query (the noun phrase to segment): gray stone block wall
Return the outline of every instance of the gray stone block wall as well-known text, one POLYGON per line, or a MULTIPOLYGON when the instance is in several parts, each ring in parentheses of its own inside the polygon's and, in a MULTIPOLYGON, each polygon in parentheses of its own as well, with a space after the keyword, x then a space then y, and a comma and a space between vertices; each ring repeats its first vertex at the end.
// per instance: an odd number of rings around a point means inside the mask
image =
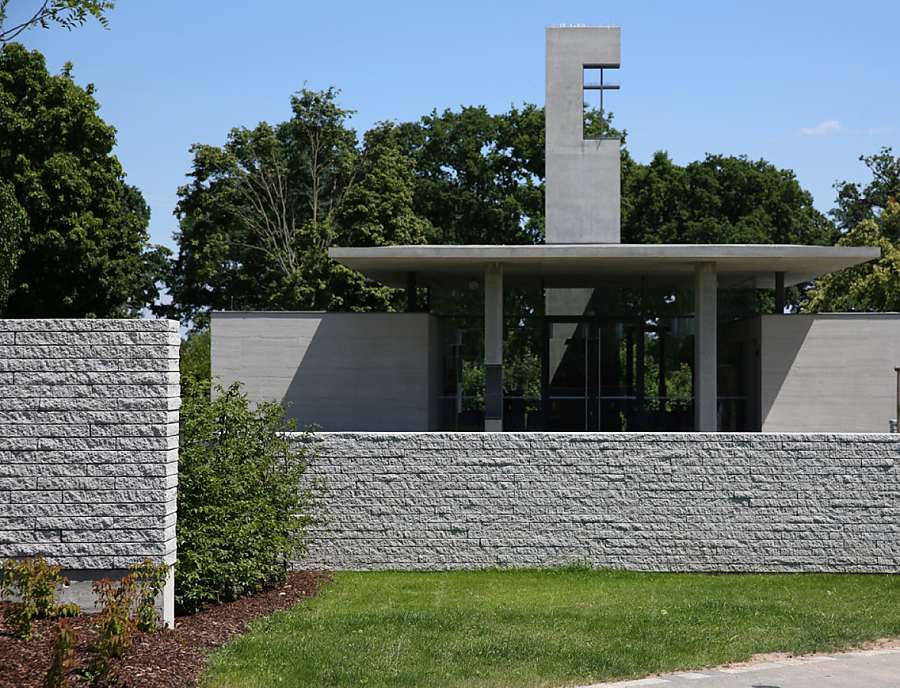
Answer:
POLYGON ((0 559, 42 555, 78 578, 91 578, 89 571, 117 572, 149 556, 158 563, 174 564, 178 444, 179 374, 179 323, 172 321, 138 320, 0 320, 0 559))
POLYGON ((653 571, 823 571, 900 572, 900 436, 884 434, 459 434, 437 433, 322 433, 317 436, 319 454, 313 473, 327 480, 330 524, 302 566, 336 569, 460 569, 494 567, 554 566, 586 561, 596 566, 653 571))

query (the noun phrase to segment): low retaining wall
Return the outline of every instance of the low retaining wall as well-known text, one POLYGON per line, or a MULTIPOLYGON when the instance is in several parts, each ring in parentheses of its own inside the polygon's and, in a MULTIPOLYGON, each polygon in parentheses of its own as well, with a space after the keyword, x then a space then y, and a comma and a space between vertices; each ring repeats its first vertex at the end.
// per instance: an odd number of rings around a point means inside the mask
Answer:
MULTIPOLYGON (((173 321, 129 320, 0 320, 0 559, 41 555, 64 567, 73 584, 67 595, 84 606, 94 601, 89 586, 94 579, 122 576, 129 565, 150 557, 157 563, 174 564, 178 443, 179 375, 179 324, 173 321)), ((174 618, 174 591, 171 577, 161 605, 168 622, 174 618)))
POLYGON ((332 569, 461 569, 497 567, 554 566, 586 561, 596 566, 652 571, 899 572, 900 568, 900 436, 864 434, 559 434, 319 433, 316 440, 320 452, 312 473, 326 480, 330 524, 302 566, 332 569))

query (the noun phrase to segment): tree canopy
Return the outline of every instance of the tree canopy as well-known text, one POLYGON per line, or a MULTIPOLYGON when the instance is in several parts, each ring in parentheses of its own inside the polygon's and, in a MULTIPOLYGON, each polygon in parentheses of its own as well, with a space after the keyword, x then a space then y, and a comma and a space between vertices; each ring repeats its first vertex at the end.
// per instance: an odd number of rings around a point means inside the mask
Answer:
POLYGON ((666 153, 659 151, 647 165, 629 164, 623 174, 623 190, 622 242, 627 243, 740 243, 832 245, 837 238, 833 224, 814 208, 812 195, 801 188, 792 171, 779 169, 764 160, 753 161, 743 156, 733 157, 711 155, 682 167, 673 163, 666 153))
POLYGON ((864 184, 843 181, 835 184, 837 192, 836 206, 830 213, 835 219, 842 233, 837 246, 876 246, 881 248, 882 258, 822 277, 807 294, 802 306, 804 310, 815 312, 880 311, 900 311, 900 209, 897 204, 900 194, 900 159, 893 156, 891 147, 884 147, 878 154, 859 157, 869 168, 872 179, 864 184))
POLYGON ((811 312, 884 311, 900 311, 900 204, 889 198, 885 208, 877 217, 863 220, 840 238, 837 245, 862 247, 867 246, 880 246, 882 253, 881 259, 852 267, 824 276, 808 294, 803 309, 811 312))
MULTIPOLYGON (((418 215, 428 219, 431 229, 428 240, 433 243, 514 244, 542 242, 544 225, 544 109, 529 104, 492 116, 482 107, 464 107, 458 111, 433 112, 417 122, 399 124, 396 134, 404 151, 415 161, 416 192, 413 206, 418 215)), ((779 169, 763 160, 712 155, 684 167, 674 164, 665 152, 657 152, 649 165, 635 163, 624 144, 625 134, 615 130, 608 119, 603 120, 603 130, 622 137, 622 241, 627 243, 800 243, 800 244, 832 245, 837 236, 832 222, 813 207, 812 195, 801 188, 792 171, 779 169)), ((595 110, 586 112, 586 130, 589 134, 601 126, 601 114, 595 110)))
POLYGON ((7 181, 0 178, 0 314, 2 314, 12 290, 11 286, 20 255, 22 251, 21 247, 24 235, 28 228, 28 220, 27 215, 15 197, 15 188, 7 181))
MULTIPOLYGON (((544 182, 545 150, 544 109, 527 103, 520 107, 512 106, 508 112, 492 115, 483 107, 462 107, 458 112, 448 109, 438 115, 436 110, 417 121, 399 124, 396 135, 402 150, 413 159, 415 175, 414 211, 430 223, 429 244, 518 244, 541 243, 544 238, 544 182)), ((599 134, 602 129, 608 135, 625 135, 612 128, 611 119, 594 110, 587 110, 585 118, 586 134, 599 134)))
POLYGON ((195 321, 210 309, 345 310, 391 309, 400 305, 400 295, 394 290, 367 284, 360 275, 328 260, 329 246, 368 246, 421 243, 428 225, 413 212, 412 162, 400 152, 390 124, 380 124, 365 134, 361 147, 347 121, 353 112, 338 107, 336 89, 319 92, 302 90, 291 98, 292 119, 274 126, 262 122, 253 129, 233 128, 224 146, 195 144, 191 183, 179 189, 177 240, 180 250, 169 279, 176 315, 195 321))
POLYGON ((115 4, 114 0, 43 0, 32 13, 11 26, 8 25, 8 8, 10 0, 0 0, 0 44, 12 41, 24 31, 37 26, 48 28, 50 24, 56 24, 70 30, 75 27, 83 24, 91 17, 95 18, 102 26, 107 27, 106 12, 114 8, 115 4))
POLYGON ((0 293, 8 292, 3 317, 102 317, 134 315, 158 296, 157 284, 168 250, 148 245, 149 209, 138 190, 124 182, 124 172, 113 152, 116 131, 96 114, 99 106, 93 96, 93 87, 81 88, 71 78, 71 64, 60 75, 51 77, 39 52, 29 52, 20 44, 8 43, 0 51, 0 203, 4 211, 3 225, 18 228, 0 240, 0 293))
MULTIPOLYGON (((179 315, 194 319, 210 309, 389 309, 401 303, 391 291, 365 284, 361 277, 327 260, 327 247, 426 242, 448 244, 526 244, 544 241, 544 110, 528 103, 494 115, 481 106, 427 114, 418 121, 375 127, 360 144, 346 122, 352 113, 337 106, 335 89, 317 93, 302 90, 292 100, 293 117, 282 124, 233 129, 225 146, 195 145, 192 182, 179 191, 180 252, 169 281, 179 315)), ((682 168, 661 151, 645 166, 634 161, 622 145, 622 241, 630 243, 788 243, 832 245, 838 236, 832 221, 814 209, 811 195, 802 189, 791 170, 781 170, 763 160, 712 155, 682 168)), ((586 132, 602 129, 622 136, 600 112, 586 111, 586 132)))
POLYGON ((484 107, 462 107, 458 113, 447 109, 441 115, 435 111, 417 121, 399 125, 395 134, 401 149, 414 160, 415 178, 414 211, 430 222, 429 243, 448 244, 511 244, 536 243, 543 238, 544 110, 532 105, 526 105, 521 109, 514 107, 507 113, 491 116, 484 107))
POLYGON ((890 199, 900 198, 900 158, 894 157, 890 147, 884 147, 878 154, 867 156, 863 155, 858 159, 865 163, 873 178, 865 185, 844 181, 834 184, 837 191, 836 207, 830 213, 842 231, 849 231, 865 220, 874 219, 886 208, 890 199))

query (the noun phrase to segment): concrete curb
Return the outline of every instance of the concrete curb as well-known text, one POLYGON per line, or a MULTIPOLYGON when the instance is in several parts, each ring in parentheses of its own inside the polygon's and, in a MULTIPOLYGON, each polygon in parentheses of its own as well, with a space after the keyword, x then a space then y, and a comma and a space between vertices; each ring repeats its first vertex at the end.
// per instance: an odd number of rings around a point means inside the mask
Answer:
POLYGON ((710 687, 747 687, 746 679, 757 681, 771 675, 779 680, 781 688, 825 688, 829 686, 866 686, 870 688, 897 685, 900 675, 900 648, 897 649, 863 650, 830 654, 805 656, 733 667, 725 667, 685 672, 634 680, 591 684, 580 688, 634 688, 646 686, 663 686, 710 679, 719 679, 712 682, 703 681, 702 685, 710 687), (888 672, 884 683, 871 683, 876 677, 867 676, 860 671, 867 659, 871 665, 873 658, 878 658, 878 663, 886 665, 888 672))

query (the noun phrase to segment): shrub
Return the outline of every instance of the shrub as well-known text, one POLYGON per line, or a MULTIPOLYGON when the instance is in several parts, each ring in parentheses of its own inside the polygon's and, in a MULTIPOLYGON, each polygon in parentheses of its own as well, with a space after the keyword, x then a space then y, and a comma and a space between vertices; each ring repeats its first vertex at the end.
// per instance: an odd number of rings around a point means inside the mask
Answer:
POLYGON ((93 591, 97 595, 101 610, 96 619, 97 639, 93 649, 95 653, 90 664, 88 675, 90 679, 96 682, 107 682, 109 677, 110 660, 121 656, 130 644, 136 626, 132 613, 136 596, 133 574, 127 574, 116 585, 107 578, 93 584, 93 591))
POLYGON ((156 598, 163 588, 169 567, 163 564, 157 565, 148 558, 141 563, 130 566, 131 572, 115 584, 107 578, 93 584, 93 590, 102 609, 96 618, 97 639, 93 649, 95 653, 86 676, 94 682, 108 682, 111 659, 121 657, 130 644, 135 631, 154 632, 158 627, 159 618, 155 606, 156 598))
POLYGON ((58 624, 53 642, 51 660, 51 664, 46 675, 44 684, 45 688, 65 688, 71 685, 70 681, 66 678, 66 672, 75 664, 71 657, 78 638, 77 633, 64 618, 58 624))
POLYGON ((14 625, 16 634, 28 640, 32 633, 33 619, 38 618, 51 619, 66 616, 77 616, 81 610, 76 604, 59 604, 57 592, 60 587, 68 584, 68 580, 60 574, 61 566, 50 566, 43 557, 24 559, 18 562, 11 558, 4 561, 0 574, 0 599, 15 593, 19 598, 19 602, 8 609, 5 617, 14 625))
POLYGON ((164 564, 157 565, 147 557, 143 562, 129 566, 133 577, 134 598, 132 616, 137 630, 149 633, 155 632, 159 628, 161 621, 160 616, 156 608, 156 600, 164 587, 166 578, 170 567, 164 564))
POLYGON ((237 383, 226 390, 207 381, 186 380, 182 394, 178 505, 178 565, 176 569, 176 605, 181 613, 192 613, 213 602, 230 601, 261 588, 266 583, 284 577, 290 561, 306 551, 308 527, 317 522, 315 514, 318 489, 305 478, 310 452, 309 448, 294 448, 281 433, 295 429, 295 423, 285 420, 284 409, 277 403, 264 403, 253 409, 237 383))

